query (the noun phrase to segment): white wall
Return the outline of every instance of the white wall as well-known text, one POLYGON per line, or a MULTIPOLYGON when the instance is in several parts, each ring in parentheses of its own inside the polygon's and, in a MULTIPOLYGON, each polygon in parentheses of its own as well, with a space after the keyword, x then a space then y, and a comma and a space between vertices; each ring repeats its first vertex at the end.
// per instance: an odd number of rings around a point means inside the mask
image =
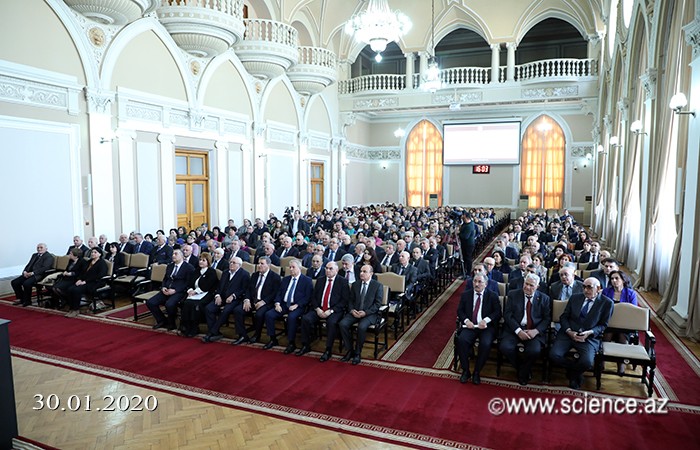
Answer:
POLYGON ((58 123, 19 119, 0 116, 0 156, 5 167, 0 178, 0 203, 3 207, 3 219, 0 223, 0 233, 6 237, 0 257, 0 278, 17 275, 28 261, 31 254, 35 252, 37 243, 45 242, 52 253, 63 254, 71 243, 73 234, 82 234, 82 202, 91 200, 87 190, 81 198, 81 179, 79 166, 78 127, 58 123))

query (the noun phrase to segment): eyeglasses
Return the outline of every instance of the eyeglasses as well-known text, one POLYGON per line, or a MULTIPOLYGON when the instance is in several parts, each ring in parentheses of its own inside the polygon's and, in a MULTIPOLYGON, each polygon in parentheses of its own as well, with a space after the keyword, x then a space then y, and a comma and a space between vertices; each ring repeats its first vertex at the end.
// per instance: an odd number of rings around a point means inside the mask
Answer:
POLYGON ((583 287, 584 289, 588 288, 589 289, 593 289, 597 286, 593 285, 588 285, 584 284, 583 287))

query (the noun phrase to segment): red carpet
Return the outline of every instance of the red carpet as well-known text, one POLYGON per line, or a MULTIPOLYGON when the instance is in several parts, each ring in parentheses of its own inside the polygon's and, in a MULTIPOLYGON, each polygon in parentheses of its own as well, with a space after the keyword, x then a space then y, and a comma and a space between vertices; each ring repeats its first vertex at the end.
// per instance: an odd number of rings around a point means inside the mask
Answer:
POLYGON ((398 363, 423 367, 433 367, 443 349, 452 338, 454 333, 457 310, 461 296, 467 284, 463 283, 450 297, 447 301, 435 315, 424 327, 416 338, 398 359, 398 363))
MULTIPOLYGON (((264 351, 257 347, 236 347, 220 343, 207 345, 171 334, 111 323, 102 320, 70 319, 34 308, 20 308, 0 304, 0 317, 12 320, 10 327, 11 342, 14 347, 75 360, 109 369, 119 378, 119 371, 191 387, 191 393, 211 391, 221 393, 221 397, 238 396, 253 402, 263 402, 272 408, 266 413, 286 417, 291 409, 299 413, 291 419, 310 423, 320 417, 328 420, 323 426, 348 431, 347 425, 358 426, 368 435, 387 440, 408 436, 426 443, 463 447, 470 445, 500 448, 514 448, 526 442, 531 446, 546 448, 662 448, 683 447, 697 441, 696 430, 700 423, 700 410, 673 406, 667 415, 588 415, 584 418, 572 415, 544 416, 534 419, 526 414, 493 416, 488 413, 487 404, 491 398, 573 398, 568 395, 540 392, 540 388, 516 389, 485 382, 480 386, 462 385, 448 372, 421 373, 398 365, 382 369, 383 363, 354 366, 334 360, 321 365, 315 358, 287 356, 277 351, 264 351)), ((349 431, 365 435, 356 428, 349 431)))

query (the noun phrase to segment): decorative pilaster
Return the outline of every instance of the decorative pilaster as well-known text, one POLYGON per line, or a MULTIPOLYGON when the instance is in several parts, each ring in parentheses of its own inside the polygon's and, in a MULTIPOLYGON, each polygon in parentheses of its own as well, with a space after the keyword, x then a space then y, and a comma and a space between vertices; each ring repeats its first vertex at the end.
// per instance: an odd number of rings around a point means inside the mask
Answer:
POLYGON ((136 162, 135 158, 134 145, 138 134, 133 130, 118 130, 116 134, 118 141, 119 188, 120 196, 121 228, 118 232, 128 232, 138 228, 136 212, 138 210, 133 206, 138 204, 137 199, 137 193, 136 189, 137 185, 136 162))
POLYGON ((86 87, 84 92, 87 103, 89 115, 94 113, 111 115, 111 106, 115 100, 115 93, 110 91, 86 87))
POLYGON ((214 151, 216 158, 216 177, 215 181, 217 185, 217 209, 211 211, 211 223, 225 223, 231 215, 229 208, 229 196, 231 192, 228 173, 229 163, 228 156, 229 142, 225 141, 216 141, 214 145, 214 151))
POLYGON ((700 10, 698 10, 698 3, 696 0, 696 15, 693 21, 686 25, 682 27, 683 31, 684 31, 686 43, 692 48, 693 55, 693 59, 697 59, 700 55, 700 10))
POLYGON ((621 114, 621 118, 624 122, 629 120, 629 105, 630 103, 628 98, 626 97, 622 97, 617 103, 617 107, 621 114))
POLYGON ((174 145, 176 140, 175 135, 161 134, 156 138, 160 145, 161 184, 162 212, 161 223, 164 229, 172 228, 177 226, 176 202, 175 193, 175 149, 174 145))
POLYGON ((406 85, 405 90, 413 90, 414 67, 415 63, 415 56, 413 52, 408 52, 410 53, 405 54, 406 62, 406 85))

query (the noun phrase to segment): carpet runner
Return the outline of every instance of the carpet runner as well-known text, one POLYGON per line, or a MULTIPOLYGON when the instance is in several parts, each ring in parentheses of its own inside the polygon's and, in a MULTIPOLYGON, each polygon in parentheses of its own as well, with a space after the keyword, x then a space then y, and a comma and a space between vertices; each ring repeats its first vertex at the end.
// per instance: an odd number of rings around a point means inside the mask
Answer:
POLYGON ((572 392, 567 389, 533 386, 524 389, 500 380, 484 380, 481 386, 463 385, 449 372, 413 368, 396 364, 367 362, 354 366, 334 360, 321 365, 315 357, 297 357, 249 346, 234 347, 220 342, 207 345, 166 332, 147 330, 137 325, 113 322, 93 317, 67 319, 51 311, 0 305, 0 317, 11 320, 10 335, 15 355, 88 371, 135 384, 144 383, 166 390, 177 388, 184 394, 222 404, 235 400, 234 406, 302 422, 418 447, 515 447, 523 443, 544 448, 651 448, 683 446, 696 441, 695 431, 700 424, 700 409, 671 404, 667 415, 629 414, 572 415, 552 414, 532 420, 532 414, 489 414, 488 404, 495 398, 552 398, 556 399, 617 398, 601 394, 572 392))

